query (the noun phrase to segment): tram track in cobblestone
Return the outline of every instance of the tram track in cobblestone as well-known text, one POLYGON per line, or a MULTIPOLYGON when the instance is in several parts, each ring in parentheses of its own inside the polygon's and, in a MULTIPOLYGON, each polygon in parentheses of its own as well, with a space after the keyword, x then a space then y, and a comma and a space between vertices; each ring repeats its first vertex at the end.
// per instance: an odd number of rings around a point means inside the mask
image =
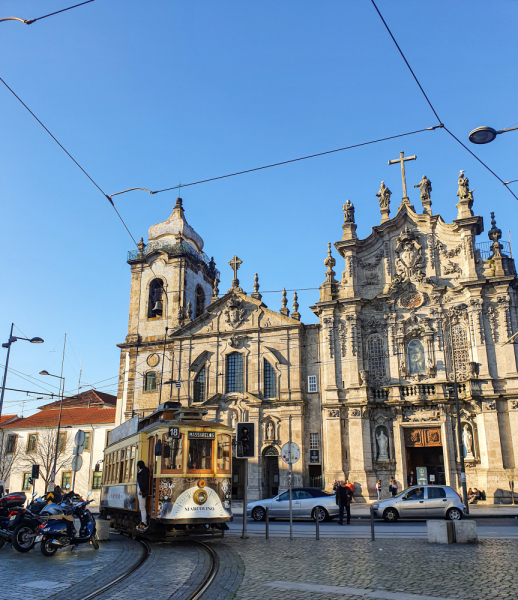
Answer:
MULTIPOLYGON (((207 575, 201 583, 197 590, 190 595, 187 600, 199 600, 207 590, 215 579, 219 566, 219 559, 217 553, 207 544, 198 540, 191 540, 203 547, 208 552, 211 562, 211 566, 207 575)), ((174 595, 169 598, 170 600, 174 600, 174 595)))

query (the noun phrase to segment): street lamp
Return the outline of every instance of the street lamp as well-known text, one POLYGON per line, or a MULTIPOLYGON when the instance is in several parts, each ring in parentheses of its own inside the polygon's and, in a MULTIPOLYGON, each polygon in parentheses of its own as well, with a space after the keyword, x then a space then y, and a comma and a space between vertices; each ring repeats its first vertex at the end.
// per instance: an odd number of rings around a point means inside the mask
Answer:
POLYGON ((471 131, 469 135, 469 139, 472 143, 477 144, 486 144, 491 142, 495 140, 496 136, 502 133, 510 131, 517 130, 518 127, 507 128, 502 130, 497 131, 493 128, 484 126, 483 127, 479 127, 471 131))
POLYGON ((1 417, 6 384, 11 345, 15 342, 19 340, 23 340, 28 341, 32 343, 43 343, 44 341, 42 338, 36 337, 30 339, 28 338, 13 336, 14 323, 12 323, 10 334, 8 342, 2 344, 2 347, 7 349, 7 356, 4 371, 4 375, 1 394, 0 397, 0 415, 1 417))
POLYGON ((55 487, 56 468, 57 464, 57 460, 59 445, 59 438, 61 422, 63 400, 64 398, 64 391, 65 379, 64 377, 50 374, 47 370, 43 370, 39 372, 40 375, 51 376, 60 379, 60 406, 58 422, 56 443, 55 447, 54 460, 52 475, 52 482, 55 487))

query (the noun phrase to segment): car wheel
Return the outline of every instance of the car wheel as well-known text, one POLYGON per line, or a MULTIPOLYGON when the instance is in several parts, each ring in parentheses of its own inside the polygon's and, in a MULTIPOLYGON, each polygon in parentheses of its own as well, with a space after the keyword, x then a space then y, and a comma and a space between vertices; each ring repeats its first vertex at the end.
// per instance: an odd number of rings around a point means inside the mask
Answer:
POLYGON ((448 510, 446 514, 446 519, 453 521, 460 520, 462 519, 462 512, 460 509, 453 507, 448 510))
POLYGON ((312 519, 316 521, 318 519, 319 523, 327 520, 329 516, 326 510, 322 507, 318 506, 313 509, 312 515, 312 519))
POLYGON ((399 516, 398 511, 394 508, 390 507, 384 510, 383 517, 386 522, 390 522, 394 523, 398 520, 399 516))
POLYGON ((256 521, 264 521, 266 517, 266 513, 265 509, 261 506, 258 506, 254 507, 251 513, 252 518, 256 521))
POLYGON ((14 531, 12 537, 12 546, 19 552, 24 553, 30 551, 34 547, 36 535, 31 527, 22 524, 17 527, 14 531))

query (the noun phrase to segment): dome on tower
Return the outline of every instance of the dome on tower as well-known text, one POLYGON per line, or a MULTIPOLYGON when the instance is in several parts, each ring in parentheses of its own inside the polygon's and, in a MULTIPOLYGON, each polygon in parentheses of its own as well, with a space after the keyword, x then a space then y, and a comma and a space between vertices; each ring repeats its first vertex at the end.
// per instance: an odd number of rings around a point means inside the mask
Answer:
POLYGON ((181 198, 177 198, 175 207, 170 217, 166 220, 150 227, 149 232, 149 242, 160 240, 164 241, 169 240, 178 243, 183 240, 187 242, 193 246, 197 252, 201 253, 203 249, 204 244, 203 240, 186 221, 181 198))

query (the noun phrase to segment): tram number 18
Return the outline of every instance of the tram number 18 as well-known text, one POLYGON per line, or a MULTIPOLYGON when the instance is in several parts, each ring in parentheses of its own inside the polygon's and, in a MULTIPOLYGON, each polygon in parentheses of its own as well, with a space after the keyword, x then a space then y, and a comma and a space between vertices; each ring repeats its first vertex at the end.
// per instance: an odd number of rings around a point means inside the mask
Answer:
POLYGON ((171 427, 169 431, 169 436, 176 439, 180 438, 180 431, 178 427, 171 427))

